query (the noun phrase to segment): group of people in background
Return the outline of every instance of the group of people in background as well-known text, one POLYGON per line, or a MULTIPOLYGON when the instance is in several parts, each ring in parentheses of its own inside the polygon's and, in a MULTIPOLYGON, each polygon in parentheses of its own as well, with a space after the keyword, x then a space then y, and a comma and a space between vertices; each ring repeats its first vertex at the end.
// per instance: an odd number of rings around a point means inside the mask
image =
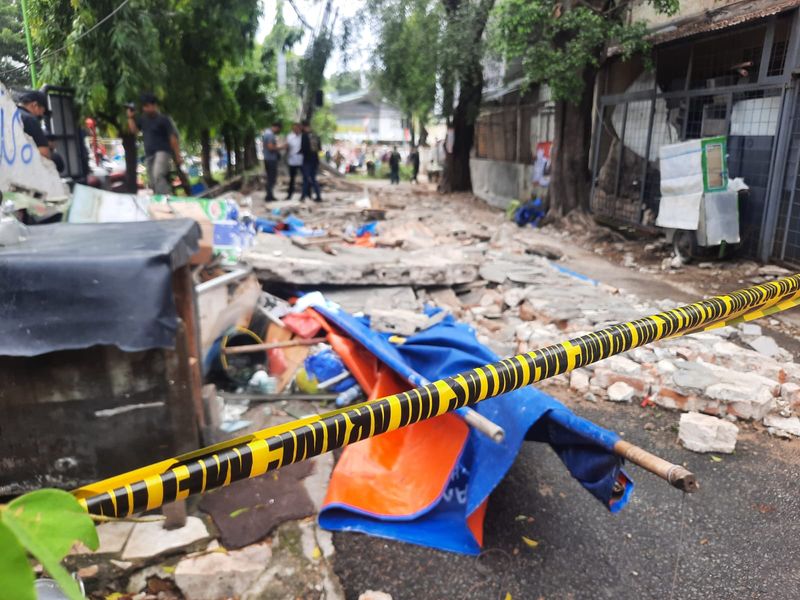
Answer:
POLYGON ((266 193, 266 201, 271 202, 276 200, 274 189, 277 182, 278 166, 284 151, 289 173, 289 184, 286 199, 290 200, 294 194, 298 173, 301 178, 301 201, 311 198, 318 203, 322 201, 320 189, 317 179, 319 164, 320 141, 318 136, 313 132, 308 121, 300 123, 293 123, 291 130, 286 136, 284 140, 279 139, 282 129, 281 123, 275 122, 270 129, 265 132, 262 139, 265 167, 267 180, 266 193))

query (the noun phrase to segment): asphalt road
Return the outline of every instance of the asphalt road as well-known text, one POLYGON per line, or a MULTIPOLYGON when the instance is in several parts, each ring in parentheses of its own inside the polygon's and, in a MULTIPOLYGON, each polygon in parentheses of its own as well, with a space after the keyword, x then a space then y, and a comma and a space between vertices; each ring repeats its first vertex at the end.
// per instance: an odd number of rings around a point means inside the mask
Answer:
POLYGON ((800 443, 771 438, 764 432, 742 430, 735 455, 721 457, 720 461, 684 450, 675 441, 679 414, 652 408, 581 402, 571 407, 580 414, 623 434, 625 438, 674 462, 684 463, 697 474, 702 490, 686 496, 655 477, 632 466, 628 469, 637 484, 631 503, 619 514, 612 515, 574 481, 548 446, 526 442, 507 477, 491 497, 485 525, 485 552, 479 557, 467 557, 355 534, 335 534, 335 568, 350 600, 369 589, 389 592, 395 600, 416 599, 505 598, 508 593, 512 599, 702 599, 800 599, 800 443), (528 548, 520 538, 524 535, 540 543, 536 549, 528 548), (643 429, 646 421, 657 425, 653 432, 643 429), (533 522, 517 520, 518 514, 533 517, 533 522))

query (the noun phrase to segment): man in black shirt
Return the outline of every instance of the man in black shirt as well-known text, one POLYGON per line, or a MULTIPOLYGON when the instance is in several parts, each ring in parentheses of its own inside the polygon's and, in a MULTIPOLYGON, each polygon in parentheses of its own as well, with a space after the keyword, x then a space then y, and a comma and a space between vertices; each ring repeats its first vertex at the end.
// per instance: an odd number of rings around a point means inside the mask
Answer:
POLYGON ((43 92, 37 91, 30 91, 21 96, 18 106, 20 119, 25 133, 33 138, 35 144, 40 154, 46 158, 50 159, 50 150, 48 140, 39 120, 47 111, 47 97, 43 92))
POLYGON ((308 121, 302 121, 303 131, 301 139, 301 151, 303 158, 302 168, 303 182, 302 188, 301 201, 310 196, 312 192, 315 194, 314 201, 318 202, 322 202, 321 194, 319 185, 317 181, 317 174, 319 163, 319 158, 320 144, 318 136, 313 132, 308 121))
POLYGON ((391 154, 389 159, 390 173, 390 184, 399 184, 400 180, 399 170, 401 158, 396 146, 394 146, 391 154))
POLYGON ((129 107, 127 111, 129 130, 135 135, 139 133, 143 133, 147 172, 151 188, 155 194, 169 194, 173 191, 168 179, 172 159, 180 169, 182 160, 176 129, 171 119, 166 115, 160 113, 157 98, 151 94, 143 94, 141 98, 142 116, 137 116, 134 109, 129 107))

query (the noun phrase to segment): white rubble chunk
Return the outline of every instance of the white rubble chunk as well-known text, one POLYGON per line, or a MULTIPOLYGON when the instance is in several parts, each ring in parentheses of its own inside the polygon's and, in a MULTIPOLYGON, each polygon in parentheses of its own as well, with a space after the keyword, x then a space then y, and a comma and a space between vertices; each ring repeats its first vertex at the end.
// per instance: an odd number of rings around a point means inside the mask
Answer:
POLYGON ((185 526, 177 529, 169 530, 164 529, 160 521, 152 522, 136 523, 129 537, 122 556, 123 560, 128 561, 153 557, 166 553, 182 549, 210 538, 209 532, 201 519, 193 516, 189 516, 185 526))
POLYGON ((679 440, 684 447, 695 452, 709 452, 732 453, 735 448, 738 432, 738 427, 726 421, 715 417, 694 412, 681 414, 678 434, 679 440))
POLYGON ((739 325, 740 334, 744 337, 760 337, 762 334, 762 330, 760 326, 756 324, 752 323, 743 323, 739 325))
POLYGON ((262 543, 249 546, 233 551, 214 551, 184 558, 177 564, 174 574, 176 583, 186 598, 193 600, 217 600, 221 598, 240 597, 268 566, 271 556, 271 550, 268 544, 262 543))
POLYGON ((769 432, 782 437, 792 437, 790 436, 800 437, 800 419, 796 416, 786 418, 778 415, 768 415, 763 420, 764 425, 768 428, 769 432))
POLYGON ((386 592, 378 591, 368 590, 359 596, 358 600, 393 600, 392 596, 386 592))
POLYGON ((666 359, 661 359, 656 364, 656 368, 660 374, 664 374, 673 373, 677 368, 674 363, 666 359))
POLYGON ((609 400, 615 402, 627 402, 631 401, 635 393, 634 388, 622 381, 618 381, 610 386, 607 391, 608 397, 609 400))
POLYGON ((571 371, 570 376, 570 388, 579 392, 587 392, 589 389, 589 376, 587 372, 581 369, 571 371))
POLYGON ((737 383, 730 382, 713 384, 706 389, 705 394, 709 397, 729 405, 732 412, 737 416, 744 419, 761 419, 768 414, 774 405, 774 397, 768 388, 762 386, 756 391, 737 383))
POLYGON ((503 300, 505 304, 511 308, 515 308, 520 305, 526 296, 526 292, 525 288, 517 287, 512 287, 506 291, 503 295, 503 300))
POLYGON ((787 382, 782 384, 780 393, 782 399, 786 401, 789 405, 793 406, 797 405, 800 408, 800 385, 793 382, 787 382))
POLYGON ((640 373, 641 368, 639 364, 628 358, 620 355, 616 355, 608 358, 603 361, 603 366, 619 374, 626 375, 634 375, 640 373))
POLYGON ((747 344, 752 348, 761 354, 772 358, 780 357, 785 351, 777 344, 773 338, 763 335, 747 341, 747 344))

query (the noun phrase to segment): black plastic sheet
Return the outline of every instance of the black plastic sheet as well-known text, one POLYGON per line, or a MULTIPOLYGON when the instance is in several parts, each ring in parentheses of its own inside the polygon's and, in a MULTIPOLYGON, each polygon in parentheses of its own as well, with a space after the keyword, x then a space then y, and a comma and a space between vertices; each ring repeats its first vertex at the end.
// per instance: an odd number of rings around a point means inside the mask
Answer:
POLYGON ((177 325, 177 316, 172 289, 172 272, 187 263, 197 249, 200 227, 190 219, 128 223, 72 224, 62 223, 29 227, 27 239, 19 244, 0 248, 0 356, 33 356, 55 351, 86 348, 95 345, 114 345, 125 351, 173 347, 177 325))

